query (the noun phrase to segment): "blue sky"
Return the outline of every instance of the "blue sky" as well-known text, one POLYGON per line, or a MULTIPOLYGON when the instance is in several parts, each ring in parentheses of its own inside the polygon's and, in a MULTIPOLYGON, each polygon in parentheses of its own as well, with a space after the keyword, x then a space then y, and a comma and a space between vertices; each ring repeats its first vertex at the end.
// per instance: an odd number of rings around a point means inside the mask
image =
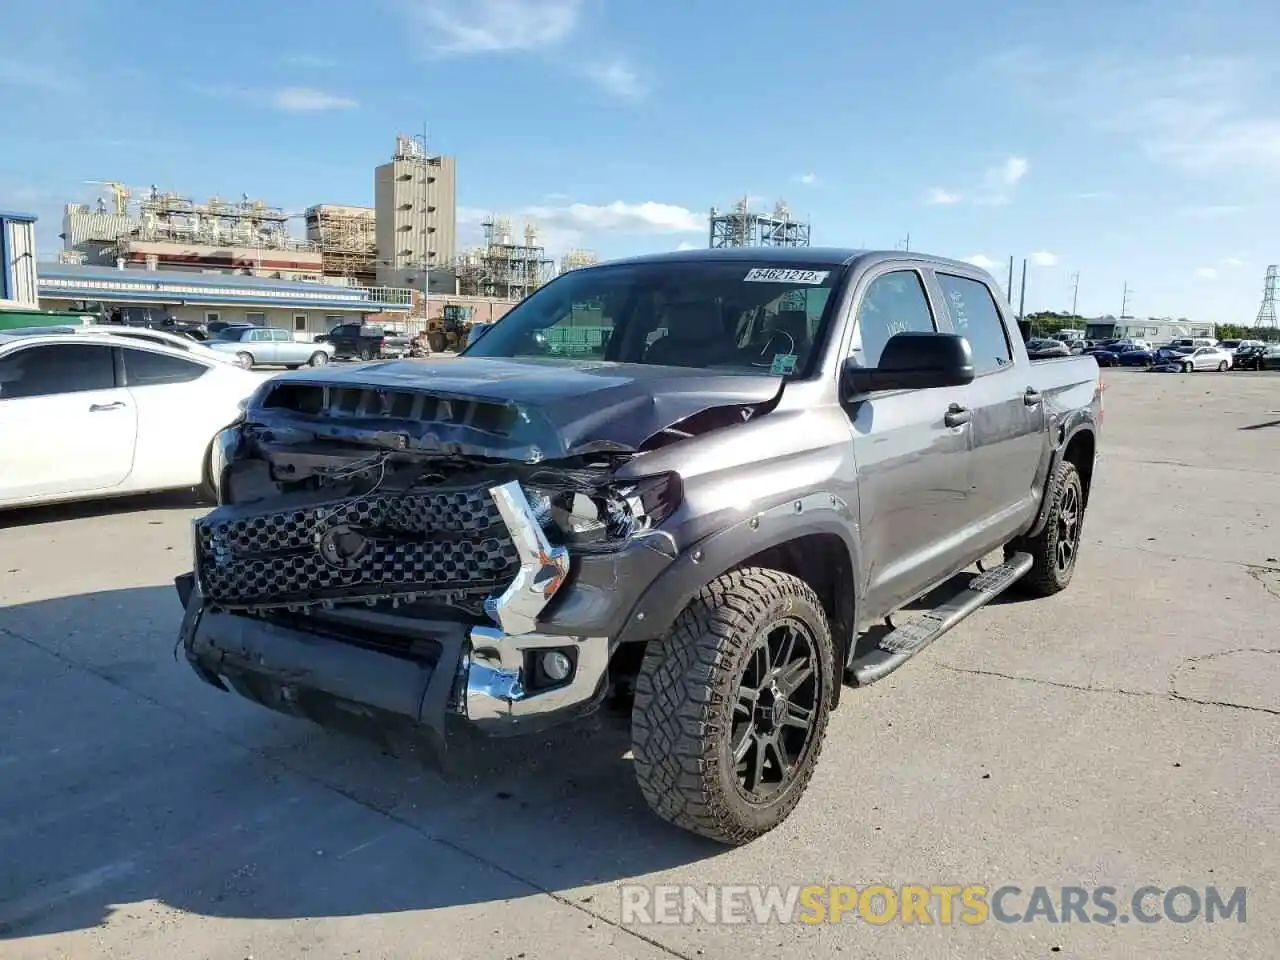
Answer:
POLYGON ((780 197, 812 221, 814 243, 892 247, 910 234, 912 248, 989 263, 1003 281, 1009 255, 1030 258, 1027 309, 1068 309, 1077 271, 1081 312, 1117 313, 1127 280, 1132 313, 1250 322, 1258 310, 1265 264, 1280 262, 1280 5, 1271 0, 1129 2, 860 4, 835 2, 640 0, 334 0, 160 4, 143 0, 41 0, 0 11, 0 206, 39 213, 41 250, 57 250, 61 202, 98 196, 86 179, 110 179, 201 196, 250 194, 295 211, 319 202, 372 204, 372 167, 388 158, 397 132, 427 129, 432 149, 457 156, 462 235, 474 241, 484 212, 536 218, 552 251, 584 245, 606 257, 706 243, 705 211, 746 195, 767 206, 780 197))

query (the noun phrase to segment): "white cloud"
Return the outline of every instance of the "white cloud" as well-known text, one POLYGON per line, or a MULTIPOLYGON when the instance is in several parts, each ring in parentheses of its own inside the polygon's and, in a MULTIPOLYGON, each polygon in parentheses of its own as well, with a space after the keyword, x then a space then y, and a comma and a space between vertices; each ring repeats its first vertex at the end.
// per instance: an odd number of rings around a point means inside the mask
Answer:
POLYGON ((1029 169, 1029 163, 1025 158, 1018 156, 1011 156, 998 167, 993 168, 991 175, 1000 182, 1009 187, 1017 185, 1026 175, 1029 169))
POLYGON ((1075 194, 1075 198, 1079 200, 1096 200, 1109 199, 1113 198, 1113 194, 1108 191, 1086 191, 1075 194))
POLYGON ((1215 280, 1218 276, 1218 272, 1215 268, 1209 267, 1200 267, 1195 272, 1197 277, 1208 280, 1215 280))
POLYGON ((820 180, 816 174, 812 173, 805 173, 796 176, 794 179, 798 183, 805 186, 816 186, 820 184, 820 180))
POLYGON ((401 5, 408 17, 416 37, 428 51, 439 54, 470 54, 536 50, 557 44, 572 34, 578 26, 583 0, 402 0, 401 5))
POLYGON ((48 93, 66 94, 78 92, 81 88, 80 83, 72 78, 62 69, 40 63, 17 60, 6 54, 0 54, 0 88, 4 86, 22 88, 48 93))
POLYGON ((1228 257, 1223 259, 1222 264, 1227 267, 1234 269, 1246 266, 1246 261, 1240 259, 1235 257, 1228 257))
POLYGON ((290 65, 304 68, 325 69, 334 68, 340 65, 338 60, 331 58, 309 54, 299 54, 286 57, 286 63, 290 65))
POLYGON ((976 254, 962 259, 969 263, 982 269, 989 270, 996 266, 996 262, 990 258, 983 254, 976 254))
POLYGON ((1048 251, 1037 251, 1030 254, 1029 258, 1034 265, 1041 267, 1051 267, 1058 264, 1059 258, 1054 254, 1048 251))
POLYGON ((701 232, 707 228, 706 216, 680 206, 650 201, 632 204, 620 201, 602 205, 573 203, 558 207, 542 206, 528 207, 522 212, 540 223, 551 223, 596 232, 641 233, 672 233, 701 232))
POLYGON ((1243 212, 1248 208, 1243 205, 1233 204, 1193 204, 1182 207, 1178 212, 1184 216, 1198 218, 1209 218, 1234 215, 1243 212))
POLYGON ((643 82, 635 70, 624 60, 617 59, 589 65, 585 70, 586 76, 610 94, 623 99, 636 100, 643 99, 648 91, 647 85, 643 82))
POLYGON ((1280 164, 1280 112, 1269 95, 1271 63, 1238 57, 1169 56, 1144 60, 1127 51, 1092 57, 1057 57, 1048 51, 1025 48, 1000 54, 986 62, 987 70, 1004 89, 1015 90, 1041 108, 1059 116, 1062 121, 1114 138, 1123 138, 1158 161, 1198 174, 1249 170, 1273 173, 1280 164))
POLYGON ((931 205, 953 205, 967 201, 979 205, 1002 205, 1010 202, 1014 189, 1029 173, 1029 163, 1025 157, 1013 155, 996 165, 987 168, 980 182, 972 192, 966 193, 934 186, 926 193, 925 202, 931 205))
POLYGON ((318 112, 337 109, 348 109, 358 107, 358 102, 351 98, 308 87, 287 87, 270 90, 256 89, 226 85, 212 85, 192 84, 189 88, 202 96, 240 101, 250 106, 268 106, 281 111, 297 113, 318 112))
POLYGON ((272 91, 271 101, 276 108, 289 112, 317 112, 338 109, 355 108, 359 104, 354 99, 311 88, 299 87, 287 87, 272 91))

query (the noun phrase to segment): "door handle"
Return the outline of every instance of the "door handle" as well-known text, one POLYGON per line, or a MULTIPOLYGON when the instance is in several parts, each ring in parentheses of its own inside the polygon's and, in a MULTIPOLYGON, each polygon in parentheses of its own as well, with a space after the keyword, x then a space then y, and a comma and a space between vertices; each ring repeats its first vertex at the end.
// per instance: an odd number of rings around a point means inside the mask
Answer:
POLYGON ((944 417, 944 422, 947 427, 956 427, 972 421, 972 412, 968 409, 954 403, 950 405, 944 417))
POLYGON ((1032 387, 1028 387, 1024 393, 1023 397, 1025 406, 1034 406, 1040 403, 1042 398, 1041 393, 1037 391, 1032 387))
POLYGON ((100 404, 92 404, 89 409, 90 412, 102 412, 125 408, 125 403, 117 401, 115 402, 100 404))

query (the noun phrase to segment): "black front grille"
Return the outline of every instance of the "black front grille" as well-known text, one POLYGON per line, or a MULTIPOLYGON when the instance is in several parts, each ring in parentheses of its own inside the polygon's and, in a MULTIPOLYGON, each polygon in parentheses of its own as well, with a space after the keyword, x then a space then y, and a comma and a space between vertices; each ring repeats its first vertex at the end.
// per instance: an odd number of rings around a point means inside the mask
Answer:
POLYGON ((306 606, 319 602, 462 594, 487 594, 508 584, 520 565, 516 550, 487 488, 465 488, 416 493, 383 493, 295 508, 257 511, 235 506, 221 507, 197 523, 197 562, 207 602, 223 607, 306 606))

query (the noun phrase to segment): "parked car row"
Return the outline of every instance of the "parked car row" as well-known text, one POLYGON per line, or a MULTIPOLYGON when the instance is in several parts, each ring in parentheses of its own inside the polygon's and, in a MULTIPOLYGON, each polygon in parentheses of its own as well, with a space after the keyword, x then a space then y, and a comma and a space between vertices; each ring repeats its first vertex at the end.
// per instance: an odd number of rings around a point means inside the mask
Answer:
POLYGON ((1215 341, 1210 338, 1187 338, 1175 339, 1169 343, 1158 347, 1139 339, 1122 339, 1103 341, 1085 346, 1079 352, 1093 356, 1099 366, 1139 367, 1160 372, 1193 372, 1207 370, 1222 372, 1232 369, 1271 369, 1260 361, 1268 349, 1280 350, 1280 345, 1267 345, 1256 341, 1240 340, 1215 341))

